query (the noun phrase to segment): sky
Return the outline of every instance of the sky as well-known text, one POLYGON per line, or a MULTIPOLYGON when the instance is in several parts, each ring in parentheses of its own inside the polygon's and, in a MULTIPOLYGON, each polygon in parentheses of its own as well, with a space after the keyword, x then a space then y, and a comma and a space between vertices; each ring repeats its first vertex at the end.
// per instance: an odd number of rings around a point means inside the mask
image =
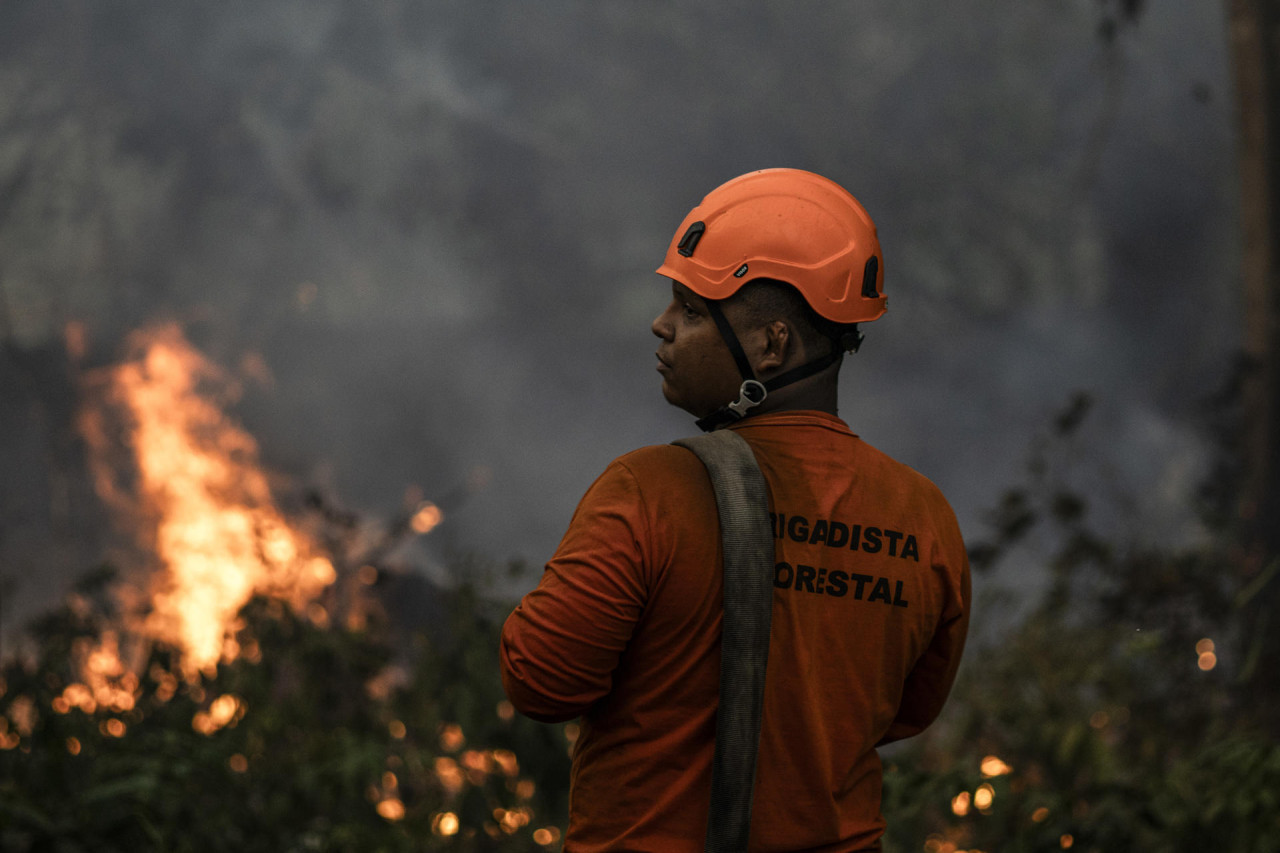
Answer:
MULTIPOLYGON (((461 553, 530 565, 513 590, 532 586, 583 492, 614 456, 693 433, 692 418, 663 404, 648 324, 666 303, 670 285, 654 274, 676 225, 709 189, 744 171, 781 165, 813 170, 844 184, 879 225, 890 309, 841 372, 841 414, 861 437, 931 477, 951 499, 968 540, 981 539, 987 511, 1020 475, 1033 445, 1076 391, 1092 395, 1095 410, 1066 453, 1100 525, 1134 540, 1178 541, 1196 532, 1189 498, 1208 461, 1202 402, 1222 385, 1241 337, 1232 95, 1221 4, 1147 4, 1140 19, 1104 39, 1098 30, 1111 5, 1087 0, 747 4, 680 0, 431 0, 107 4, 66 0, 12 0, 0 6, 0 506, 4 628, 49 604, 101 557, 107 519, 89 489, 74 424, 83 371, 121 359, 129 332, 171 319, 212 359, 246 380, 232 409, 288 489, 319 488, 335 503, 373 519, 397 513, 411 487, 446 507, 445 524, 400 555, 408 568, 435 576, 461 553), (87 355, 70 369, 62 352, 68 321, 87 330, 87 355)), ((1035 590, 1034 553, 1003 580, 1035 590)))

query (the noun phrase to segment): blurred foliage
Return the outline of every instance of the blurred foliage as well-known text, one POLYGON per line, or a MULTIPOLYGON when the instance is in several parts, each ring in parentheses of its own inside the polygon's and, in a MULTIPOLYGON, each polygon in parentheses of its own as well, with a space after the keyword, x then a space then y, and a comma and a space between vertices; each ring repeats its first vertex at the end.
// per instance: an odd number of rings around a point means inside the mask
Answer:
POLYGON ((1090 399, 1082 395, 1073 399, 1033 448, 1026 481, 1010 489, 989 515, 989 538, 970 549, 978 590, 1001 564, 1026 554, 1016 549, 1037 531, 1048 548, 1049 585, 1043 599, 1010 631, 970 649, 945 714, 937 726, 886 759, 884 811, 889 824, 885 853, 977 851, 1219 851, 1223 853, 1275 851, 1280 832, 1280 745, 1274 737, 1274 707, 1245 686, 1257 640, 1239 617, 1252 596, 1275 578, 1277 561, 1270 572, 1255 573, 1228 528, 1209 525, 1203 538, 1183 547, 1141 547, 1091 527, 1088 500, 1071 488, 1065 449, 1089 413, 1090 399))
MULTIPOLYGON (((573 726, 533 724, 504 703, 495 654, 503 605, 486 599, 483 566, 458 564, 453 588, 424 587, 434 603, 420 631, 373 607, 353 621, 336 595, 299 613, 277 600, 255 599, 242 610, 233 659, 191 679, 182 678, 174 650, 128 633, 105 570, 86 577, 62 607, 31 626, 34 656, 4 663, 0 699, 0 845, 5 851, 405 850, 520 851, 558 849, 567 812, 568 754, 573 726), (94 668, 92 653, 105 648, 120 665, 94 668)), ((1280 561, 1261 571, 1247 565, 1230 529, 1208 525, 1204 536, 1180 547, 1135 545, 1097 527, 1069 445, 1089 416, 1091 400, 1079 395, 1034 445, 1025 481, 1011 488, 990 513, 989 537, 972 548, 978 588, 993 587, 996 569, 1031 551, 1046 555, 1049 583, 1042 598, 1007 631, 972 646, 943 719, 922 736, 886 751, 883 810, 888 823, 885 853, 984 851, 1272 851, 1280 834, 1280 746, 1274 736, 1274 708, 1245 687, 1258 637, 1241 610, 1280 575, 1280 561)), ((385 574, 362 580, 371 599, 404 605, 413 597, 385 574)))
POLYGON ((242 610, 238 658, 190 681, 178 677, 174 649, 147 643, 139 678, 114 678, 130 698, 110 700, 84 682, 84 655, 120 630, 109 592, 109 571, 86 577, 65 606, 33 625, 37 659, 4 664, 0 715, 0 850, 106 851, 545 850, 563 833, 568 767, 565 726, 542 726, 516 715, 504 702, 496 660, 498 622, 469 586, 448 591, 447 624, 433 626, 443 643, 415 633, 405 648, 385 623, 356 630, 327 624, 313 608, 301 615, 277 600, 255 599, 242 610))

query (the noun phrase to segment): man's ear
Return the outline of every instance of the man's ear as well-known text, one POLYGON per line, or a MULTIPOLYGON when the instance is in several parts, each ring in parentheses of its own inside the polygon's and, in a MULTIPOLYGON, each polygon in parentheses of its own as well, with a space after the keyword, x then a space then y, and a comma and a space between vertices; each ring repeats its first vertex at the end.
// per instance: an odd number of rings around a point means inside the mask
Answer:
POLYGON ((764 337, 764 348, 760 356, 757 371, 762 374, 779 368, 786 364, 794 348, 795 340, 790 327, 784 320, 776 319, 767 324, 762 330, 764 337))

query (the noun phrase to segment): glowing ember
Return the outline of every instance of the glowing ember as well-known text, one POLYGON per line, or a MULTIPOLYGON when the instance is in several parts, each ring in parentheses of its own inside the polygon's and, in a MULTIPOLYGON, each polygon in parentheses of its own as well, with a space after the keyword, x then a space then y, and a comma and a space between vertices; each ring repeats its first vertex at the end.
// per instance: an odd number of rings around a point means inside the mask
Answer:
POLYGON ((1012 773, 1012 768, 999 758, 993 755, 989 755, 983 759, 980 766, 980 770, 983 776, 987 778, 991 778, 1012 773))
POLYGON ((443 513, 437 506, 429 501, 424 501, 417 509, 410 521, 410 526, 414 532, 423 535, 434 529, 443 519, 443 513))
POLYGON ((152 547, 163 568, 145 630, 181 649, 188 679, 237 651, 225 643, 237 612, 256 592, 286 598, 299 606, 311 600, 337 577, 331 562, 315 553, 308 538, 291 526, 274 504, 266 476, 258 466, 256 443, 249 434, 225 418, 216 402, 216 390, 226 397, 227 378, 186 342, 176 325, 168 325, 130 338, 134 357, 103 375, 105 407, 86 411, 82 422, 87 439, 96 452, 98 492, 115 504, 126 503, 143 512, 155 529, 152 547), (111 471, 105 425, 111 414, 122 418, 126 439, 136 462, 136 485, 127 490, 117 484, 125 479, 111 471))
POLYGON ((433 832, 443 836, 451 836, 456 834, 459 829, 459 821, 456 815, 451 812, 444 812, 438 814, 433 818, 432 825, 433 832))
POLYGON ((436 757, 434 764, 434 769, 438 780, 444 790, 454 795, 463 789, 465 782, 465 776, 454 759, 446 757, 436 757))
POLYGON ((34 730, 37 720, 37 712, 34 700, 27 696, 19 696, 12 701, 8 709, 8 714, 13 723, 18 735, 22 737, 29 737, 34 730))
POLYGON ((973 805, 980 811, 985 811, 991 807, 994 797, 994 790, 992 786, 988 784, 982 784, 975 792, 973 798, 973 805))
POLYGON ((477 750, 468 750, 461 755, 461 764, 469 770, 483 774, 488 771, 491 755, 477 750))
POLYGON ((192 725, 195 730, 206 735, 210 735, 216 731, 228 725, 233 724, 243 717, 245 710, 245 706, 239 698, 229 694, 224 694, 214 699, 208 710, 199 712, 194 716, 192 725))
POLYGON ((126 725, 120 720, 116 718, 110 718, 100 722, 98 726, 99 731, 102 735, 119 738, 123 737, 127 730, 126 725))
POLYGON ((403 802, 398 798, 394 797, 390 797, 379 801, 376 807, 377 813, 386 820, 395 821, 402 819, 405 814, 405 808, 403 802))
POLYGON ((555 844, 561 836, 557 827, 544 827, 537 830, 533 834, 533 840, 537 843, 544 846, 549 846, 555 844))
POLYGON ((440 732, 440 745, 442 750, 446 752, 455 752, 462 748, 466 742, 465 736, 460 726, 456 724, 450 723, 442 726, 440 732))
POLYGON ((1215 651, 1215 644, 1213 640, 1209 638, 1203 638, 1197 642, 1195 647, 1198 658, 1198 667, 1203 671, 1208 671, 1214 668, 1217 664, 1217 657, 1215 651))
POLYGON ((518 775, 519 769, 517 757, 512 751, 499 749, 493 751, 492 755, 494 760, 501 768, 503 773, 508 777, 514 777, 518 775))
POLYGON ((523 807, 511 810, 495 809, 494 817, 502 831, 506 834, 513 834, 530 822, 533 816, 532 810, 523 807))

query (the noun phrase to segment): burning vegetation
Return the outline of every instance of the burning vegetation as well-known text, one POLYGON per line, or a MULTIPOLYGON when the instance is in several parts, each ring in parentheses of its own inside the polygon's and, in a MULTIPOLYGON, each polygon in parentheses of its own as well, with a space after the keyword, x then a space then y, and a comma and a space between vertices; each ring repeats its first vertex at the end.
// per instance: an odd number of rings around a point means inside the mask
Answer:
POLYGON ((78 584, 62 608, 34 624, 35 660, 7 660, 0 686, 0 848, 41 850, 58 843, 101 849, 220 849, 237 842, 251 849, 471 849, 512 842, 519 850, 555 845, 563 830, 549 816, 561 814, 568 742, 517 716, 502 696, 495 669, 475 658, 496 648, 496 617, 470 586, 440 590, 399 571, 388 561, 400 542, 432 532, 445 518, 439 507, 415 494, 399 518, 385 525, 363 523, 312 494, 299 514, 282 511, 252 436, 223 412, 238 390, 230 376, 199 353, 173 324, 133 334, 125 361, 87 374, 80 421, 95 486, 130 540, 117 554, 126 572, 98 571, 78 584), (439 622, 421 632, 389 623, 380 600, 407 590, 435 601, 439 622), (518 753, 555 776, 532 774, 518 753))
POLYGON ((180 661, 189 680, 199 671, 210 675, 220 660, 233 660, 239 652, 232 630, 238 611, 256 594, 284 599, 303 609, 338 578, 334 567, 305 531, 287 520, 275 504, 253 437, 223 415, 219 402, 232 388, 225 375, 187 343, 177 326, 170 324, 132 336, 129 360, 89 377, 92 404, 82 411, 82 430, 91 449, 97 489, 141 536, 158 565, 150 585, 143 633, 181 650, 180 661), (130 464, 121 465, 123 449, 130 464))
MULTIPOLYGON (((0 850, 542 850, 562 842, 574 724, 548 727, 518 716, 503 695, 495 661, 498 624, 507 611, 464 581, 440 590, 394 564, 399 543, 436 530, 446 513, 415 490, 392 521, 371 524, 313 494, 292 508, 259 461, 254 438, 223 413, 236 384, 168 325, 133 337, 126 361, 88 374, 81 422, 99 492, 130 536, 110 568, 87 574, 59 608, 31 625, 32 654, 4 661, 0 679, 0 850)), ((1086 497, 1072 493, 1049 449, 1079 428, 1078 416, 1038 444, 1028 482, 1009 492, 991 517, 991 539, 970 549, 979 580, 1033 530, 1046 535, 1053 585, 1044 601, 998 638, 972 650, 944 717, 928 734, 885 754, 886 853, 977 853, 1012 847, 1051 850, 1264 850, 1279 833, 1280 748, 1272 734, 1275 705, 1238 689, 1256 663, 1256 636, 1239 626, 1239 612, 1268 584, 1280 582, 1280 559, 1247 575, 1227 533, 1177 552, 1140 550, 1109 541, 1090 526, 1086 497)), ((474 561, 454 566, 459 579, 483 575, 474 561)))

